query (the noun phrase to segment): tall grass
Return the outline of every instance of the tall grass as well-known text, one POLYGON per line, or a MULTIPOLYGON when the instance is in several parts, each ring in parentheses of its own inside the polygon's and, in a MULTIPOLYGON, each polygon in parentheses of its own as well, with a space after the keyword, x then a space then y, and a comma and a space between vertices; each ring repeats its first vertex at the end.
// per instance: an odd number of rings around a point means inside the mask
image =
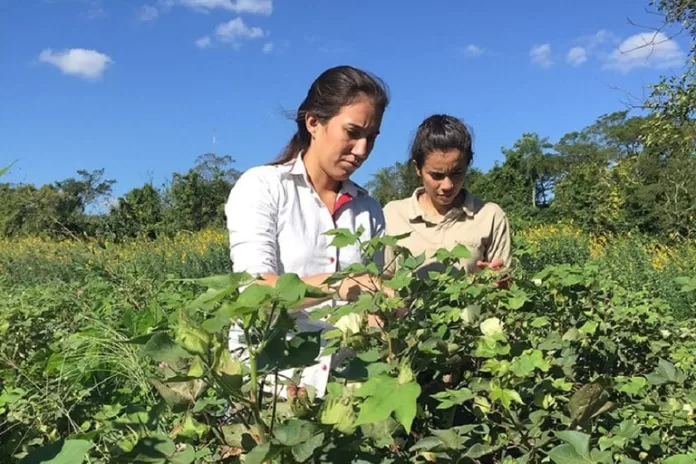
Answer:
POLYGON ((516 233, 514 242, 517 248, 525 250, 519 255, 520 265, 529 271, 536 272, 548 265, 567 264, 581 264, 591 261, 610 273, 613 279, 625 288, 636 291, 642 290, 662 299, 670 305, 676 317, 682 318, 693 317, 696 311, 696 299, 694 295, 680 292, 680 285, 675 282, 676 278, 682 276, 696 276, 696 241, 675 241, 671 243, 665 243, 644 235, 630 233, 620 236, 603 235, 593 236, 576 227, 571 223, 560 223, 555 225, 532 227, 516 233))
POLYGON ((36 237, 11 240, 0 238, 0 282, 9 285, 25 285, 42 284, 57 281, 88 281, 96 276, 130 280, 141 278, 160 280, 170 277, 186 278, 227 272, 230 268, 227 247, 227 236, 223 231, 207 230, 195 234, 182 233, 172 238, 162 238, 155 240, 140 239, 123 244, 116 244, 108 242, 67 240, 58 242, 36 237))

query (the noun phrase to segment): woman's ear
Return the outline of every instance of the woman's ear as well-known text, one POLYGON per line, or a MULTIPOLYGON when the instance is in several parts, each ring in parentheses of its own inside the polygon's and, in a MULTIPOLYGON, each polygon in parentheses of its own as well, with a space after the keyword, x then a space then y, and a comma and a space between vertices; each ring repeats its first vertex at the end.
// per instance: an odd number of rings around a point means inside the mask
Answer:
POLYGON ((422 174, 421 169, 419 169, 415 160, 411 160, 412 165, 418 177, 422 177, 422 174))
POLYGON ((312 114, 308 112, 305 115, 305 125, 307 130, 313 139, 320 124, 319 119, 312 114))

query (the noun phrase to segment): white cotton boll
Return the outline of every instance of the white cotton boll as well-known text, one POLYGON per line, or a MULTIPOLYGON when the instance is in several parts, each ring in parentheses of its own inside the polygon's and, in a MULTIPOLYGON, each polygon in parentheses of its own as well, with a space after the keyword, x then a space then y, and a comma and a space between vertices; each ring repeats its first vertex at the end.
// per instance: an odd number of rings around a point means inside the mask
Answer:
POLYGON ((360 332, 363 319, 362 314, 352 313, 341 317, 334 325, 337 328, 345 335, 343 336, 349 336, 360 332))
POLYGON ((495 336, 503 334, 503 324, 501 320, 495 317, 484 320, 480 325, 480 328, 484 336, 495 336))

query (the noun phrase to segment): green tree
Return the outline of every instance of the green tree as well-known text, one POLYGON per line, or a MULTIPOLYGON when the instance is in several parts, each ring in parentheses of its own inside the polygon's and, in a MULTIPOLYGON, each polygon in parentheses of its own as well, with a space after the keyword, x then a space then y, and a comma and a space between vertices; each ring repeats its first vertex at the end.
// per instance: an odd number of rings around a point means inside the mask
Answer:
POLYGON ((374 174, 366 186, 374 198, 378 200, 382 206, 393 200, 397 200, 411 196, 415 190, 422 185, 421 178, 417 175, 414 164, 410 162, 406 163, 398 162, 395 165, 380 169, 374 174))
POLYGON ((163 204, 160 192, 149 182, 142 187, 133 189, 117 200, 117 204, 112 208, 109 214, 109 229, 114 239, 121 240, 125 238, 132 238, 142 236, 153 238, 163 229, 163 204))
POLYGON ((239 171, 226 167, 234 161, 228 156, 220 156, 208 153, 198 157, 196 165, 185 174, 175 173, 166 195, 166 215, 168 227, 178 230, 196 231, 212 226, 219 227, 225 224, 224 205, 231 189, 239 175, 239 171))

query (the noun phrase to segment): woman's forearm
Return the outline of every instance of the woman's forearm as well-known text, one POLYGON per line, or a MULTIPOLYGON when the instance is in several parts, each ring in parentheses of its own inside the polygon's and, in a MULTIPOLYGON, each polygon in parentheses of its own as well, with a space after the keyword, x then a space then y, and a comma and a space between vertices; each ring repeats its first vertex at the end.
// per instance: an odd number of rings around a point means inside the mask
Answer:
MULTIPOLYGON (((355 301, 363 291, 377 291, 373 276, 361 275, 348 277, 341 282, 337 287, 331 288, 325 281, 334 274, 330 273, 320 273, 300 279, 306 284, 319 289, 328 295, 327 296, 306 298, 301 302, 294 306, 293 309, 304 309, 308 307, 316 305, 329 300, 335 295, 340 299, 348 301, 355 301)), ((264 285, 275 286, 280 276, 276 274, 267 273, 262 275, 262 279, 253 282, 264 285)))
MULTIPOLYGON (((325 282, 332 274, 328 273, 320 273, 300 279, 307 285, 318 288, 328 295, 319 297, 306 298, 294 306, 293 309, 298 310, 304 309, 322 303, 331 299, 334 292, 325 282)), ((268 273, 261 275, 262 279, 257 280, 254 283, 275 287, 280 275, 268 273)))

